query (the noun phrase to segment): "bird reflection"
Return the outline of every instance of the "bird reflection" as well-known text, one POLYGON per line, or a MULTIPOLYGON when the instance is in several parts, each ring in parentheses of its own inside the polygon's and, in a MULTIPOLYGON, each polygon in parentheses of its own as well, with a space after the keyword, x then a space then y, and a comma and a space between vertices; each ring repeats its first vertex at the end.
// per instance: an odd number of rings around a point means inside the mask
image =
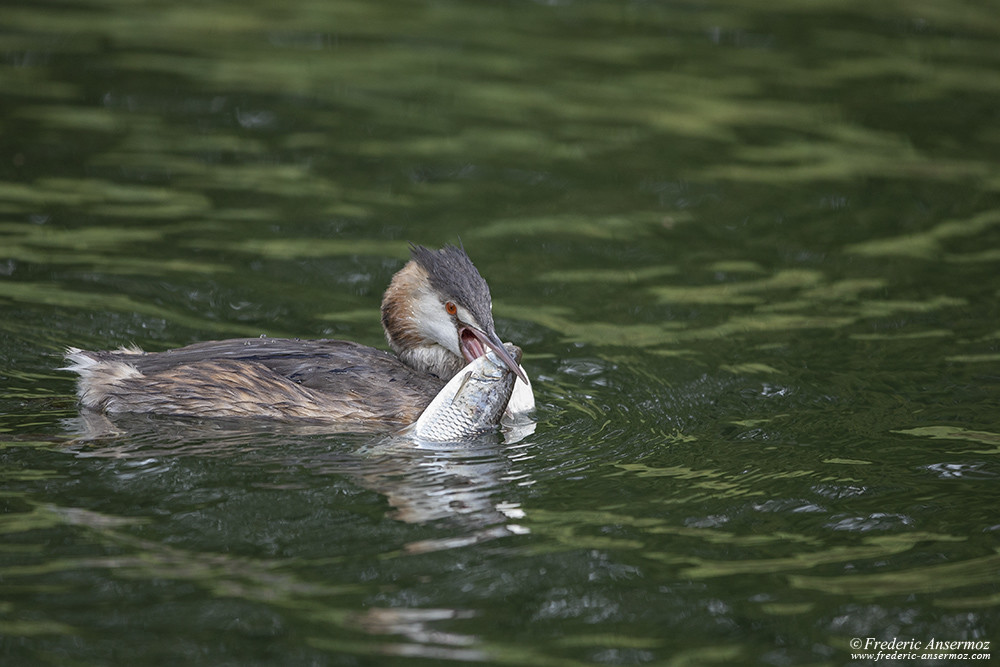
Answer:
POLYGON ((511 492, 532 482, 517 466, 531 456, 529 438, 536 424, 524 417, 498 431, 455 443, 429 443, 398 435, 374 436, 330 435, 328 427, 279 424, 264 424, 142 416, 116 417, 114 424, 93 421, 104 418, 97 413, 85 413, 65 421, 67 430, 78 435, 67 447, 80 457, 137 458, 184 456, 227 457, 238 451, 246 464, 246 453, 254 452, 250 463, 271 464, 279 460, 285 467, 306 468, 316 476, 340 476, 383 496, 392 509, 386 515, 395 520, 411 524, 443 522, 460 529, 443 538, 412 541, 403 547, 410 552, 436 551, 527 532, 519 522, 526 515, 518 503, 510 499, 511 492), (336 438, 337 446, 330 448, 331 438, 336 438))

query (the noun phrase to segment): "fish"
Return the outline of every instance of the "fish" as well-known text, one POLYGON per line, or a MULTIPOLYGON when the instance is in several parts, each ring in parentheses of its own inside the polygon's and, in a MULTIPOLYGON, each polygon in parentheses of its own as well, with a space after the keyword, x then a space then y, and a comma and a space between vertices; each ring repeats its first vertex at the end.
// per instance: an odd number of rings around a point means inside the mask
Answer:
MULTIPOLYGON (((401 435, 422 441, 441 442, 451 442, 460 441, 493 430, 498 426, 513 392, 516 375, 494 350, 488 349, 485 354, 476 358, 456 374, 439 392, 414 423, 402 430, 401 435)), ((519 363, 522 355, 521 349, 510 343, 504 343, 505 350, 519 363)))

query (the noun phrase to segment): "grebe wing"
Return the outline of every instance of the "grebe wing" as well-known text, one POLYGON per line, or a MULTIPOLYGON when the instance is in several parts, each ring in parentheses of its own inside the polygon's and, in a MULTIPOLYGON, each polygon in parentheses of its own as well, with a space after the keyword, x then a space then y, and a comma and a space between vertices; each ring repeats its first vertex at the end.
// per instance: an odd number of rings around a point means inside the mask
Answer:
POLYGON ((446 382, 435 377, 418 373, 389 353, 351 341, 318 339, 310 340, 267 338, 247 338, 202 342, 162 352, 132 355, 124 353, 101 353, 121 355, 116 359, 132 364, 143 374, 154 374, 182 366, 221 361, 252 362, 266 367, 276 375, 287 378, 297 384, 319 391, 342 392, 347 385, 399 383, 409 389, 433 396, 446 382))
POLYGON ((277 339, 236 339, 201 343, 159 353, 145 353, 137 348, 92 352, 71 348, 67 350, 68 370, 79 373, 78 394, 84 406, 113 413, 132 412, 209 417, 260 417, 358 423, 384 421, 408 423, 415 419, 444 383, 434 376, 416 372, 391 355, 369 347, 345 341, 277 339))

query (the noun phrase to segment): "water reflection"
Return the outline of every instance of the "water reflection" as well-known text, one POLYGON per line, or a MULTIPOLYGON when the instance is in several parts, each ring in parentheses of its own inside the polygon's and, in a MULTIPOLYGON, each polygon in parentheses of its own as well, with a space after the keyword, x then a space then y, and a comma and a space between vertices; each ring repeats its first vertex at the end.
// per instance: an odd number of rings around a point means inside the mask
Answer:
MULTIPOLYGON (((378 607, 352 616, 351 625, 373 635, 400 635, 410 643, 382 643, 376 648, 379 654, 467 662, 482 662, 490 656, 479 645, 477 638, 471 635, 443 631, 432 627, 436 623, 470 618, 474 615, 471 611, 446 609, 419 609, 413 608, 397 609, 378 607)), ((314 639, 314 643, 330 650, 342 650, 346 648, 343 643, 326 638, 314 639)))
POLYGON ((77 436, 66 448, 81 457, 145 460, 183 456, 226 457, 235 453, 255 453, 257 465, 278 459, 284 465, 307 469, 312 475, 346 477, 359 486, 382 494, 393 509, 388 515, 395 520, 417 524, 444 520, 473 532, 435 541, 414 542, 406 547, 415 552, 455 547, 491 538, 527 532, 525 528, 510 522, 525 518, 519 504, 502 496, 507 487, 531 485, 532 481, 514 462, 528 459, 531 445, 523 440, 534 431, 535 423, 526 419, 505 425, 501 433, 489 433, 458 443, 429 443, 398 435, 344 436, 337 440, 327 425, 272 424, 221 420, 188 420, 139 415, 121 415, 112 420, 103 414, 82 410, 78 416, 64 420, 64 427, 77 436), (332 445, 317 452, 319 442, 332 445))
POLYGON ((492 495, 506 482, 520 484, 531 483, 510 466, 510 461, 498 452, 494 436, 484 436, 469 442, 456 444, 440 443, 433 446, 419 446, 394 440, 369 448, 359 471, 355 473, 362 484, 385 495, 395 510, 390 516, 408 523, 420 523, 447 518, 457 520, 461 523, 484 526, 525 517, 517 503, 499 501, 492 495))

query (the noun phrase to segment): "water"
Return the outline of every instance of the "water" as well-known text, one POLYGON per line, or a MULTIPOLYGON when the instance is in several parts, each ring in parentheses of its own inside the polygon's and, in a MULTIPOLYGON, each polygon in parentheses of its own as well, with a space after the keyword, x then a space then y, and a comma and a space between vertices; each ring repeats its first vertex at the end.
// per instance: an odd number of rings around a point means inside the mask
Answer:
POLYGON ((701 3, 217 2, 195 7, 83 0, 77 3, 7 2, 0 39, 0 501, 0 661, 5 665, 204 664, 306 665, 481 663, 529 665, 638 664, 871 664, 852 655, 851 638, 999 641, 1000 298, 1000 11, 988 3, 701 3), (134 342, 153 351, 206 339, 249 335, 339 337, 381 346, 378 300, 412 241, 435 246, 460 239, 491 285, 499 331, 523 347, 539 404, 534 431, 438 451, 395 450, 379 439, 265 424, 211 423, 136 417, 115 422, 119 434, 88 441, 59 352, 67 345, 101 349, 134 342))

